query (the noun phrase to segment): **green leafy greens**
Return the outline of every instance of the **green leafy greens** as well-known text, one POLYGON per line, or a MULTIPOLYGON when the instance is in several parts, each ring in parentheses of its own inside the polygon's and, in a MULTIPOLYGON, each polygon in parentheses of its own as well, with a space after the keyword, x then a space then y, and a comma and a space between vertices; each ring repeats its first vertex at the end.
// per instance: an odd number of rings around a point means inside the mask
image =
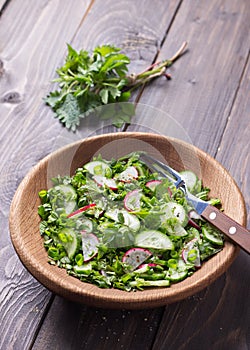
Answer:
MULTIPOLYGON (((68 51, 64 65, 56 70, 58 77, 52 81, 59 84, 58 89, 49 93, 45 100, 46 104, 50 106, 55 113, 60 122, 67 128, 75 131, 80 124, 80 119, 87 116, 100 106, 120 102, 127 102, 130 98, 132 91, 142 85, 159 76, 171 77, 166 72, 166 68, 172 65, 175 60, 182 54, 186 47, 186 42, 172 58, 150 65, 147 69, 140 73, 136 74, 128 74, 128 66, 131 60, 125 54, 121 53, 121 49, 110 45, 105 45, 95 48, 91 54, 84 50, 76 51, 68 44, 68 51)), ((113 124, 118 127, 124 122, 129 122, 131 115, 131 110, 129 113, 125 112, 121 117, 115 120, 113 124)))
MULTIPOLYGON (((42 190, 38 193, 42 203, 37 210, 42 220, 40 224, 40 232, 44 239, 44 245, 47 251, 50 263, 61 268, 65 268, 69 274, 85 282, 94 284, 102 288, 113 288, 129 291, 141 290, 147 287, 167 287, 186 278, 194 273, 201 266, 204 261, 220 251, 224 245, 223 234, 199 217, 191 220, 188 214, 192 209, 189 205, 182 191, 178 189, 170 182, 156 173, 151 173, 147 166, 140 159, 140 154, 133 153, 125 158, 106 160, 100 156, 77 170, 73 176, 58 177, 53 179, 54 186, 47 190, 42 190)), ((208 201, 209 189, 203 188, 201 181, 197 179, 194 194, 208 201)), ((216 204, 221 204, 217 198, 216 204)))

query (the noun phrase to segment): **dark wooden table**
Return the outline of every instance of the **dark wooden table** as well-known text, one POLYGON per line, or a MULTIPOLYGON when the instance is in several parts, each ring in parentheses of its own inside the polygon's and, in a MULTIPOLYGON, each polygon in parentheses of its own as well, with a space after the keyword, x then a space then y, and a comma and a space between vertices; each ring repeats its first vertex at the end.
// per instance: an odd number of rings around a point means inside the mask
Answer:
MULTIPOLYGON (((250 213, 250 65, 249 58, 250 36, 250 0, 144 0, 140 1, 110 0, 0 0, 0 143, 1 147, 0 160, 0 344, 1 350, 94 349, 144 349, 163 350, 167 349, 250 350, 250 257, 242 251, 224 275, 203 291, 183 301, 160 308, 149 310, 103 310, 74 303, 52 294, 33 278, 21 264, 11 244, 8 227, 9 206, 20 181, 39 160, 57 148, 70 142, 95 133, 95 129, 83 124, 80 131, 72 134, 60 125, 42 99, 52 88, 50 81, 55 77, 55 69, 63 63, 66 52, 66 43, 70 43, 75 49, 91 49, 100 44, 109 43, 120 47, 131 59, 130 71, 139 72, 156 60, 170 57, 184 41, 188 41, 188 51, 169 70, 173 80, 159 78, 150 85, 134 93, 133 99, 168 113, 176 122, 180 123, 193 144, 204 150, 221 162, 230 172, 238 184, 245 199, 248 213, 250 213)), ((154 118, 142 114, 128 130, 145 127, 166 134, 164 119, 154 118)), ((109 128, 109 133, 116 130, 109 128)))

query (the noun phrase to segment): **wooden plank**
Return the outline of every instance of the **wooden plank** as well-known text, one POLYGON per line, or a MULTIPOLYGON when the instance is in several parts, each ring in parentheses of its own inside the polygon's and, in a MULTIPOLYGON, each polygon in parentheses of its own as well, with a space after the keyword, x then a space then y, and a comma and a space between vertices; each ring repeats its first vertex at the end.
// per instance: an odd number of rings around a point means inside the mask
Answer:
POLYGON ((3 10, 3 8, 6 4, 7 6, 7 1, 5 0, 0 0, 0 14, 3 10))
MULTIPOLYGON (((38 159, 44 156, 53 148, 54 135, 60 134, 62 127, 53 117, 53 113, 49 108, 44 106, 43 99, 49 91, 50 82, 55 76, 55 70, 63 62, 66 50, 66 43, 71 40, 91 2, 90 0, 81 2, 71 8, 68 3, 50 2, 23 2, 21 7, 20 2, 12 1, 9 6, 8 11, 5 11, 1 19, 1 28, 0 39, 3 52, 0 52, 3 73, 1 77, 0 96, 0 105, 2 116, 0 125, 5 125, 5 133, 17 134, 16 143, 14 147, 27 137, 31 137, 35 144, 39 138, 41 141, 38 159), (51 140, 50 144, 43 140, 51 140), (25 123, 20 121, 25 117, 25 123), (31 130, 36 134, 31 134, 31 130)), ((5 143, 1 146, 5 148, 5 143)))
POLYGON ((98 45, 109 44, 121 47, 126 54, 130 57, 131 61, 129 68, 130 72, 137 73, 150 65, 160 48, 162 41, 175 13, 178 8, 180 1, 174 1, 158 2, 156 7, 150 0, 144 0, 137 2, 130 0, 117 1, 109 0, 104 2, 96 0, 92 8, 78 32, 73 42, 75 48, 79 49, 83 48, 91 50, 98 45))
MULTIPOLYGON (((99 45, 107 44, 116 46, 121 48, 124 53, 130 58, 129 73, 142 71, 151 64, 158 52, 166 32, 181 1, 175 1, 159 2, 156 8, 150 0, 145 0, 138 2, 131 0, 116 1, 112 0, 104 1, 96 0, 88 14, 71 43, 76 50, 85 49, 90 51, 99 45)), ((73 141, 96 133, 105 132, 113 132, 120 131, 111 126, 112 122, 111 120, 101 123, 99 119, 93 121, 88 119, 83 121, 77 133, 73 134, 63 130, 57 138, 57 145, 62 145, 73 141)), ((136 94, 133 94, 132 100, 136 99, 136 94)))
POLYGON ((122 310, 105 310, 85 307, 58 297, 53 304, 50 310, 49 317, 46 318, 36 341, 32 348, 33 350, 46 349, 100 349, 104 350, 113 349, 150 349, 161 317, 161 313, 159 309, 130 311, 122 310))
POLYGON ((0 18, 0 40, 1 44, 0 53, 1 64, 0 69, 0 105, 1 149, 0 158, 1 162, 0 195, 1 200, 0 219, 1 241, 0 256, 1 266, 0 273, 1 285, 0 308, 1 318, 0 349, 27 349, 50 301, 51 294, 37 282, 33 278, 22 266, 11 245, 8 232, 8 218, 9 206, 15 190, 20 181, 27 172, 38 160, 49 152, 53 144, 52 135, 56 135, 57 131, 61 129, 57 122, 51 116, 43 105, 42 98, 45 94, 54 71, 65 51, 65 42, 70 40, 88 7, 89 1, 79 1, 77 6, 73 6, 67 1, 49 1, 11 0, 0 18))
MULTIPOLYGON (((151 63, 158 52, 162 41, 181 0, 177 1, 160 2, 156 9, 152 9, 152 5, 150 0, 144 0, 137 3, 131 0, 126 0, 119 2, 112 0, 104 2, 98 0, 93 3, 86 17, 78 27, 75 35, 69 42, 76 50, 85 49, 91 51, 95 46, 106 44, 114 45, 121 48, 131 59, 129 67, 129 72, 138 72, 145 69, 151 63)), ((111 125, 111 121, 102 122, 98 119, 86 118, 82 122, 76 133, 70 133, 64 128, 57 127, 55 142, 52 149, 56 149, 69 143, 94 134, 102 132, 114 132, 119 131, 111 125)), ((62 55, 61 59, 56 66, 60 66, 63 62, 65 55, 62 55)), ((40 112, 45 114, 42 118, 47 118, 44 108, 40 112)), ((51 77, 55 77, 54 71, 51 71, 51 77)))
MULTIPOLYGON (((250 20, 250 9, 248 0, 242 0, 240 3, 236 0, 228 2, 215 0, 208 2, 203 0, 194 5, 193 1, 183 1, 182 4, 159 55, 158 59, 170 58, 180 43, 184 41, 188 42, 188 52, 169 69, 173 80, 167 81, 163 78, 157 79, 150 85, 146 87, 140 100, 141 103, 161 109, 182 125, 184 130, 190 137, 193 143, 207 151, 212 155, 216 153, 235 95, 249 50, 250 33, 248 24, 250 20)), ((142 117, 135 119, 137 123, 151 128, 164 134, 169 133, 166 127, 164 131, 164 118, 154 118, 154 114, 147 118, 142 117)))
POLYGON ((241 190, 245 200, 248 214, 248 227, 250 227, 250 189, 249 185, 250 181, 250 141, 249 137, 250 133, 250 103, 249 99, 250 83, 250 61, 248 56, 248 60, 239 90, 225 129, 216 157, 229 171, 236 181, 241 190))
POLYGON ((166 348, 170 350, 178 349, 182 350, 195 349, 199 349, 202 343, 202 349, 206 350, 233 349, 249 349, 249 307, 240 301, 247 300, 249 293, 249 286, 246 288, 249 278, 248 256, 244 253, 238 257, 236 261, 227 273, 222 276, 213 284, 203 291, 184 301, 177 304, 170 305, 166 307, 164 315, 152 349, 155 350, 165 350, 166 348), (241 266, 241 271, 235 268, 237 264, 241 266), (238 277, 240 272, 240 278, 238 277))
MULTIPOLYGON (((35 2, 26 1, 20 2, 12 0, 1 19, 0 29, 2 73, 1 77, 0 96, 1 102, 0 106, 1 118, 0 124, 3 131, 1 135, 1 210, 4 217, 1 221, 2 237, 6 237, 8 210, 11 199, 18 184, 30 167, 54 148, 57 148, 59 143, 65 144, 75 139, 79 139, 82 134, 70 134, 60 126, 58 122, 52 118, 52 113, 42 104, 42 100, 49 88, 49 80, 54 77, 55 68, 62 63, 65 52, 65 43, 70 42, 74 36, 76 28, 82 22, 89 3, 85 1, 74 6, 66 2, 35 2), (60 141, 55 137, 59 134, 61 136, 60 141), (11 139, 7 136, 11 134, 11 139)), ((2 249, 1 259, 12 263, 29 288, 29 295, 25 294, 25 287, 21 284, 16 283, 14 296, 10 291, 12 279, 8 279, 5 272, 1 276, 2 281, 6 281, 5 293, 13 296, 11 304, 3 299, 1 305, 1 314, 5 315, 1 321, 1 348, 12 347, 26 348, 30 343, 50 299, 50 293, 42 288, 21 266, 12 248, 2 249), (15 315, 14 319, 10 320, 10 315, 15 315)), ((94 15, 95 25, 90 21, 83 32, 79 31, 78 35, 84 36, 89 29, 95 27, 94 33, 103 33, 104 29, 100 24, 100 9, 109 13, 109 8, 113 6, 112 2, 106 8, 100 1, 94 15)), ((123 40, 134 48, 140 40, 142 48, 146 40, 143 36, 144 25, 139 33, 135 34, 134 47, 129 41, 128 34, 123 40)), ((150 63, 157 50, 153 32, 153 39, 149 39, 148 47, 153 46, 150 57, 143 60, 144 64, 150 63)), ((174 11, 176 5, 174 1, 159 10, 167 10, 170 22, 169 10, 174 11)), ((162 40, 162 28, 167 24, 162 21, 166 19, 166 15, 162 19, 158 40, 162 40)), ((4 247, 9 246, 9 242, 2 238, 4 247)), ((81 43, 86 49, 88 44, 81 43)), ((130 26, 134 23, 130 17, 130 26)), ((149 23, 148 31, 152 30, 149 23)), ((141 56, 137 53, 139 62, 141 56)), ((130 33, 128 27, 126 32, 130 33)))
MULTIPOLYGON (((184 1, 168 36, 160 57, 165 57, 167 50, 172 54, 177 37, 189 41, 189 52, 178 61, 171 70, 173 77, 172 81, 157 80, 145 89, 140 102, 146 103, 164 109, 174 117, 178 122, 182 122, 193 143, 209 152, 225 165, 235 177, 242 190, 247 203, 247 208, 249 213, 249 110, 249 63, 242 84, 235 102, 235 93, 240 83, 242 74, 244 70, 249 48, 249 31, 246 27, 249 22, 250 16, 248 5, 246 1, 239 3, 235 1, 229 3, 215 2, 206 3, 202 1, 195 7, 189 2, 184 1), (212 51, 213 44, 218 51, 212 51)), ((193 349, 200 348, 201 343, 204 350, 229 348, 236 349, 245 349, 249 347, 249 308, 238 300, 245 300, 250 293, 248 280, 249 272, 249 256, 242 252, 228 271, 212 285, 200 293, 182 302, 171 305, 166 308, 153 348, 154 350, 173 349, 193 349)), ((138 123, 145 127, 150 127, 164 133, 164 121, 158 120, 154 121, 152 117, 147 120, 138 119, 138 123)))
MULTIPOLYGON (((204 350, 229 348, 234 349, 248 349, 250 345, 249 330, 250 308, 243 301, 248 299, 250 293, 249 278, 250 272, 249 255, 241 251, 239 256, 226 273, 212 285, 200 293, 184 302, 166 308, 160 329, 153 347, 154 350, 173 349, 198 349, 201 343, 204 350)), ((250 108, 249 94, 250 88, 250 63, 248 59, 242 78, 241 84, 228 119, 216 157, 230 172, 235 179, 241 189, 245 199, 248 213, 250 208, 250 196, 249 183, 250 179, 249 144, 250 122, 249 118, 250 108)), ((248 214, 248 229, 250 226, 250 218, 248 214)))

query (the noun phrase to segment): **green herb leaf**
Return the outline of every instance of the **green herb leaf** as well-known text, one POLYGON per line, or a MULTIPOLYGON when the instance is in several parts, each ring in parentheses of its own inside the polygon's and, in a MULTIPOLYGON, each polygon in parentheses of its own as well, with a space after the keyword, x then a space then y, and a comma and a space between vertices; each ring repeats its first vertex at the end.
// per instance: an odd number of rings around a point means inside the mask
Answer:
MULTIPOLYGON (((58 77, 52 81, 59 84, 58 90, 50 93, 45 99, 45 103, 50 106, 56 114, 56 116, 65 127, 74 131, 76 130, 80 123, 80 118, 88 116, 93 112, 96 107, 113 103, 128 101, 133 90, 159 76, 166 76, 165 69, 171 65, 182 54, 186 46, 186 42, 171 59, 150 65, 146 70, 137 74, 127 74, 130 60, 125 54, 121 53, 121 49, 110 45, 105 45, 95 48, 92 53, 82 50, 78 52, 68 44, 67 46, 68 50, 64 65, 56 70, 58 77)), ((117 115, 113 121, 113 125, 119 127, 124 123, 130 123, 131 117, 130 113, 123 115, 117 115)))
POLYGON ((72 94, 68 94, 65 99, 60 108, 59 107, 56 111, 57 116, 62 123, 69 129, 71 129, 75 131, 77 126, 79 126, 80 122, 80 115, 81 113, 78 102, 76 96, 75 98, 72 94))
POLYGON ((59 91, 54 91, 56 92, 52 92, 44 99, 45 103, 47 103, 52 109, 56 108, 57 105, 59 105, 62 98, 62 96, 59 91))
POLYGON ((102 101, 103 104, 107 104, 108 102, 108 89, 102 89, 100 92, 100 94, 102 101))

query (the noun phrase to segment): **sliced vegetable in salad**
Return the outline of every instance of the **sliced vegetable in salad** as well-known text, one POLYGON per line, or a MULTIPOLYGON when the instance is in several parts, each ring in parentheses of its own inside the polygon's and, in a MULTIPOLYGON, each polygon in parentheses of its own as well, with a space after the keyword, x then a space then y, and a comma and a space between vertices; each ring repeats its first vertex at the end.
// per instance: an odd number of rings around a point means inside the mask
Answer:
MULTIPOLYGON (((86 164, 82 168, 78 168, 72 177, 66 176, 52 179, 54 184, 51 189, 39 191, 41 202, 38 212, 42 220, 40 224, 40 232, 44 239, 44 245, 47 251, 50 263, 66 269, 69 274, 85 282, 94 284, 102 288, 115 288, 127 291, 142 290, 149 287, 167 287, 184 279, 193 274, 202 264, 207 259, 218 252, 223 248, 224 242, 222 233, 206 222, 190 207, 181 191, 176 189, 168 180, 156 173, 152 173, 140 159, 140 154, 135 152, 126 157, 116 160, 107 161, 100 156, 86 164)), ((203 187, 201 182, 193 172, 186 170, 184 172, 189 190, 197 196, 214 204, 220 204, 219 199, 209 199, 209 189, 203 187)))

